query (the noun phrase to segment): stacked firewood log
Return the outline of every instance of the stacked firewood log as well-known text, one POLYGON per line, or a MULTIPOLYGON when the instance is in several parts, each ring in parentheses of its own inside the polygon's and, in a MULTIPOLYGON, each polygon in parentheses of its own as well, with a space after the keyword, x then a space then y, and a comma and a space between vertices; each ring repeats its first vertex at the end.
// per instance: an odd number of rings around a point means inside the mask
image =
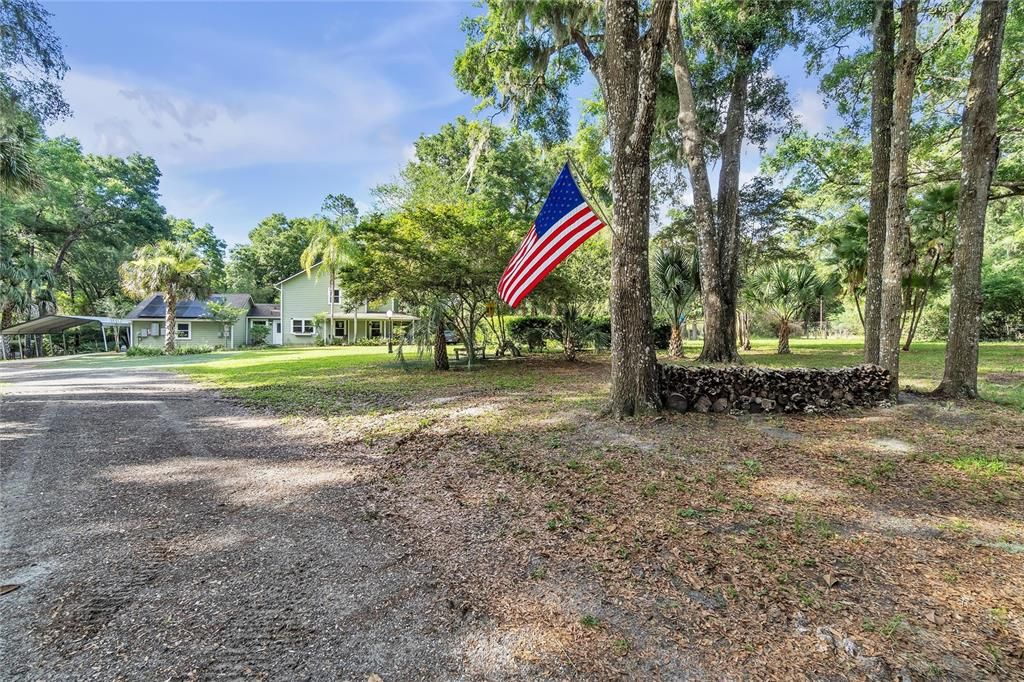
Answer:
POLYGON ((877 365, 863 365, 833 369, 789 368, 775 369, 747 366, 694 366, 658 365, 660 391, 664 407, 673 411, 720 412, 801 412, 830 411, 857 406, 875 406, 886 402, 889 398, 890 373, 877 365))

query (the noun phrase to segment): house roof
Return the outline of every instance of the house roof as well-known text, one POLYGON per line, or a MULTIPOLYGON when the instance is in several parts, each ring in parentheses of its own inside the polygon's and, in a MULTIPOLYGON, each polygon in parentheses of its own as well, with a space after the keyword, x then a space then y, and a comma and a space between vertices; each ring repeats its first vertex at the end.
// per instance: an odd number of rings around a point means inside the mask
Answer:
POLYGON ((51 315, 42 317, 17 324, 2 330, 3 334, 27 334, 54 333, 61 332, 67 329, 90 323, 98 323, 102 326, 112 326, 129 325, 131 320, 118 318, 87 316, 51 315))
MULTIPOLYGON (((230 294, 218 293, 212 295, 204 301, 189 299, 178 301, 176 308, 176 317, 180 319, 196 319, 210 316, 206 307, 207 302, 213 301, 220 302, 249 311, 253 305, 251 296, 247 294, 230 294)), ((165 318, 166 310, 163 294, 155 293, 145 297, 126 317, 130 319, 151 318, 165 318)))
POLYGON ((288 277, 278 282, 275 286, 279 286, 284 283, 301 275, 304 275, 311 272, 322 265, 323 261, 319 261, 311 266, 308 271, 304 269, 299 271, 288 277))
POLYGON ((248 315, 250 317, 280 317, 281 312, 281 308, 280 304, 257 303, 253 303, 248 315))

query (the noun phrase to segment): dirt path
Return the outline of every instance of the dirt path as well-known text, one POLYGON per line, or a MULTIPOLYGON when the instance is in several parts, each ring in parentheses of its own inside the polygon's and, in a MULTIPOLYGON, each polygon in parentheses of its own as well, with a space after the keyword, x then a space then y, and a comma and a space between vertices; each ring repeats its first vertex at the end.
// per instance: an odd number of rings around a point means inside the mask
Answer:
POLYGON ((357 453, 337 453, 318 445, 316 434, 300 433, 280 420, 253 415, 172 374, 143 370, 76 369, 58 363, 12 364, 0 369, 0 454, 3 482, 0 528, 0 583, 21 586, 0 597, 0 658, 4 679, 175 679, 184 678, 365 679, 376 672, 385 679, 458 678, 460 625, 437 584, 434 567, 417 555, 376 512, 370 488, 360 480, 370 461, 357 453))

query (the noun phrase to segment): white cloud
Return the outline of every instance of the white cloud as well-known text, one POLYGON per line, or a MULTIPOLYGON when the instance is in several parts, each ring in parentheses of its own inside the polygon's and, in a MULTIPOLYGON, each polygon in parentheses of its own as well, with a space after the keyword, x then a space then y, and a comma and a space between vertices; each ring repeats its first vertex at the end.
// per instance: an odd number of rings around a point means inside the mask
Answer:
POLYGON ((797 94, 797 100, 795 108, 795 113, 802 126, 811 134, 824 132, 826 125, 827 110, 820 94, 810 90, 800 90, 797 94))
POLYGON ((253 91, 209 98, 151 83, 130 74, 107 75, 78 69, 65 77, 64 91, 76 114, 71 120, 57 124, 51 132, 78 137, 89 152, 123 155, 137 151, 155 157, 161 166, 188 166, 198 171, 270 163, 330 161, 357 162, 380 155, 382 147, 394 147, 396 156, 401 154, 402 141, 394 134, 394 123, 406 107, 402 94, 385 79, 342 72, 333 74, 330 84, 318 83, 316 97, 293 96, 279 91, 253 91))

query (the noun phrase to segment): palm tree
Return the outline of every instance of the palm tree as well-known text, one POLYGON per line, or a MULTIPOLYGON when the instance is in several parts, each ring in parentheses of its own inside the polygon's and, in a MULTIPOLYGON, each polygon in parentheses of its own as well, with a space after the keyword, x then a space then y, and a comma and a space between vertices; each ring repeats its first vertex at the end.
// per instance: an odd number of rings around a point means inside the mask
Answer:
POLYGON ((324 342, 328 342, 328 336, 333 335, 334 307, 335 302, 334 295, 337 271, 350 263, 355 253, 355 247, 348 232, 348 228, 356 217, 353 206, 352 212, 341 214, 337 220, 319 219, 313 227, 309 245, 304 250, 300 258, 301 267, 310 275, 317 264, 321 264, 330 274, 329 304, 329 320, 324 326, 324 342))
POLYGON ((42 185, 42 181, 35 168, 33 151, 41 138, 41 132, 37 123, 26 113, 18 109, 12 101, 0 95, 0 193, 26 191, 39 189, 42 185))
POLYGON ((695 294, 700 291, 699 276, 699 269, 696 250, 690 255, 679 245, 671 245, 662 249, 656 254, 653 268, 654 292, 657 300, 671 319, 671 334, 669 344, 669 356, 675 358, 683 357, 682 329, 683 317, 695 294))
POLYGON ((828 264, 834 266, 842 282, 846 293, 853 296, 860 321, 864 325, 864 317, 860 300, 861 293, 866 279, 868 254, 867 241, 867 231, 868 215, 863 209, 857 207, 839 227, 838 231, 830 236, 828 240, 831 247, 831 254, 824 260, 828 264))
POLYGON ((795 265, 780 263, 774 263, 755 272, 748 286, 747 298, 759 309, 772 316, 778 327, 778 354, 790 354, 789 341, 791 323, 800 317, 806 309, 815 303, 820 294, 825 294, 826 286, 810 265, 804 264, 795 265))
POLYGON ((143 246, 136 249, 133 259, 122 264, 120 270, 122 285, 126 293, 140 298, 154 292, 163 292, 165 301, 165 330, 164 353, 174 353, 176 337, 176 307, 179 300, 190 298, 203 299, 209 295, 210 270, 208 264, 202 260, 191 245, 164 240, 152 245, 143 246))

